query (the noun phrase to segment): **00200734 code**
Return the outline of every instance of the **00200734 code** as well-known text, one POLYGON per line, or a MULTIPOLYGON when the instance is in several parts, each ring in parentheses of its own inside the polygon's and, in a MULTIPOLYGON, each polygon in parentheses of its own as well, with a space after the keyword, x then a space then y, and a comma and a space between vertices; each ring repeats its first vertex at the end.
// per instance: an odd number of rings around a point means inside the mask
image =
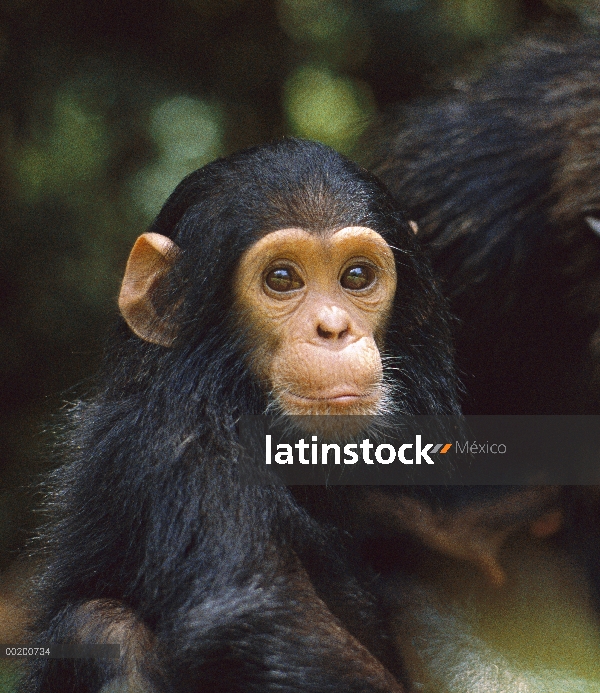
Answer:
POLYGON ((81 659, 85 658, 98 659, 111 659, 120 657, 120 646, 117 644, 54 644, 52 645, 33 646, 11 645, 0 645, 0 659, 19 657, 42 657, 52 659, 81 659))

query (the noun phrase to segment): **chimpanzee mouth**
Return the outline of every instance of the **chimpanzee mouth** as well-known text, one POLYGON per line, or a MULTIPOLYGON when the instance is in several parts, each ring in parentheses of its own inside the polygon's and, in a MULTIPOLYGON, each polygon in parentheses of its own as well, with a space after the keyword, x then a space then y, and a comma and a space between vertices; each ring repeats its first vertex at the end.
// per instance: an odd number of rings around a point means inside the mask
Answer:
POLYGON ((364 392, 360 392, 353 388, 337 388, 331 391, 309 396, 301 395, 288 391, 280 394, 281 409, 290 415, 324 415, 331 414, 355 416, 373 415, 379 413, 382 392, 377 388, 364 392))
POLYGON ((286 393, 286 397, 300 402, 329 404, 342 406, 346 404, 352 404, 360 402, 367 402, 374 401, 377 397, 376 393, 372 392, 364 393, 358 393, 354 391, 340 391, 342 392, 329 393, 319 396, 308 396, 295 394, 290 392, 286 393))

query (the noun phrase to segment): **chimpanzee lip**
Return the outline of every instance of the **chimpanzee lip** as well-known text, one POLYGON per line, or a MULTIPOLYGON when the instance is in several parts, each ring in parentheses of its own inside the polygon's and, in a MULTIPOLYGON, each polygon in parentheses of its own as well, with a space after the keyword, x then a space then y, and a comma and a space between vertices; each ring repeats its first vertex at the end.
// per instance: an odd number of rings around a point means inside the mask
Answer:
POLYGON ((329 402, 338 404, 353 403, 360 400, 371 399, 373 398, 373 393, 357 393, 356 391, 346 390, 342 390, 318 396, 312 396, 300 395, 288 392, 287 395, 293 399, 314 403, 315 402, 325 403, 329 402))

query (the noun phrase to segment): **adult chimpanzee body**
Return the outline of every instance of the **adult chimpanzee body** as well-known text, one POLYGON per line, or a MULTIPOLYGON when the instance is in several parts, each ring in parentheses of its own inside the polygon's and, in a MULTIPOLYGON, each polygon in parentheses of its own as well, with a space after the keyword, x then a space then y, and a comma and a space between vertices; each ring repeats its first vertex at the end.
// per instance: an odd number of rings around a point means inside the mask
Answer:
POLYGON ((46 508, 51 518, 43 537, 44 571, 38 585, 37 643, 121 643, 122 660, 34 660, 20 690, 29 693, 90 693, 120 685, 143 691, 401 691, 402 667, 392 650, 385 618, 345 537, 325 516, 316 521, 285 488, 245 486, 239 480, 236 422, 242 414, 264 412, 267 407, 294 413, 376 413, 383 406, 407 413, 456 413, 457 407, 445 309, 409 227, 387 192, 368 174, 325 146, 289 139, 215 162, 187 177, 170 197, 148 234, 139 239, 130 257, 120 299, 122 319, 110 341, 96 393, 73 409, 61 454, 67 461, 53 474, 46 508))
MULTIPOLYGON (((402 110, 386 131, 374 156, 374 171, 383 179, 418 226, 418 237, 426 244, 458 320, 456 332, 457 365, 465 387, 463 409, 466 414, 596 414, 600 412, 600 245, 598 216, 600 208, 600 42, 597 36, 579 32, 528 36, 515 42, 476 78, 458 83, 454 91, 402 110)), ((597 690, 597 669, 594 682, 526 673, 503 660, 490 668, 493 659, 485 642, 476 646, 450 605, 453 601, 439 584, 430 592, 417 594, 402 619, 405 627, 412 617, 417 635, 433 643, 453 630, 456 645, 462 637, 471 642, 471 657, 463 657, 469 647, 454 650, 433 647, 416 667, 425 666, 425 690, 494 691, 597 690)), ((558 552, 554 565, 562 565, 554 580, 567 584, 566 572, 586 564, 588 572, 576 579, 597 601, 600 591, 600 512, 597 489, 564 488, 556 500, 556 510, 532 530, 537 537, 523 542, 520 554, 540 551, 539 537, 555 535, 545 550, 558 552)), ((477 504, 467 507, 475 524, 486 525, 485 510, 477 520, 477 504)), ((512 502, 510 489, 499 489, 499 504, 512 502)), ((596 631, 598 618, 590 614, 596 631)), ((524 575, 521 568, 513 583, 524 575)))
POLYGON ((596 36, 575 35, 527 37, 509 48, 479 79, 459 84, 451 94, 406 109, 397 120, 375 158, 374 170, 389 186, 419 226, 419 236, 433 256, 434 267, 461 323, 457 335, 457 363, 465 381, 464 414, 558 414, 597 413, 600 405, 598 334, 600 323, 600 239, 586 219, 600 213, 600 42, 596 36))

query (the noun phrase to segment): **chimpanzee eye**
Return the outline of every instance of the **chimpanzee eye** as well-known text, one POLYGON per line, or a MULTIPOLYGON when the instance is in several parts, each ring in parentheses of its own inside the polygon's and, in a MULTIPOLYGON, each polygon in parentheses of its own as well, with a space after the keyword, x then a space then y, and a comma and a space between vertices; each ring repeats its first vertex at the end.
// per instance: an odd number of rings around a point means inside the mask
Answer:
POLYGON ((370 286, 375 281, 375 273, 373 269, 366 265, 357 265, 349 267, 345 270, 340 280, 341 286, 346 289, 355 291, 364 289, 370 286))
POLYGON ((279 292, 288 292, 301 288, 305 285, 302 280, 294 269, 289 267, 281 267, 269 271, 265 277, 265 282, 268 287, 274 291, 279 292))

